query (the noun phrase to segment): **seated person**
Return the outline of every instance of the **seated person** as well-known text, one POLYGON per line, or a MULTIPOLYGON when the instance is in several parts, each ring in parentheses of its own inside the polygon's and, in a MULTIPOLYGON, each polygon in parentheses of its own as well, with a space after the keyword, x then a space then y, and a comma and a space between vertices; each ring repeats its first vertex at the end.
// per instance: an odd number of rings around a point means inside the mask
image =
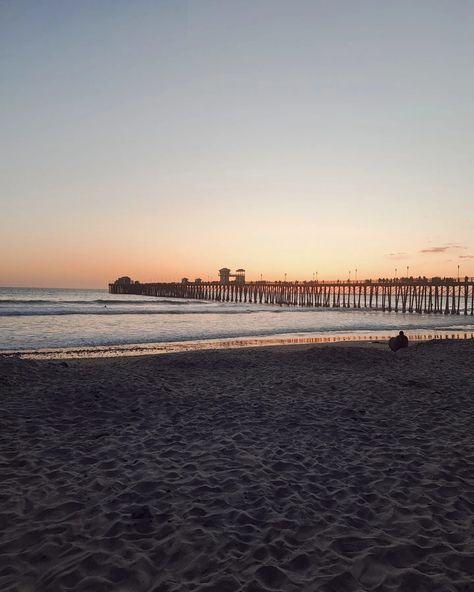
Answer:
POLYGON ((398 351, 398 350, 403 348, 407 348, 409 342, 407 337, 404 333, 403 331, 400 331, 398 336, 394 337, 389 340, 389 346, 392 351, 398 351))

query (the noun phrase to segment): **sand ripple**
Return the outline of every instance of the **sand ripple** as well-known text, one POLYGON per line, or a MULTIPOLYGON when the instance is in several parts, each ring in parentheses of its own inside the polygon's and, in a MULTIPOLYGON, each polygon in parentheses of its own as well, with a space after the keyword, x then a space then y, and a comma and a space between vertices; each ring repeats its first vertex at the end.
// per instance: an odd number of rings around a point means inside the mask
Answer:
POLYGON ((472 343, 427 343, 397 353, 354 347, 199 352, 158 357, 60 362, 0 359, 1 416, 0 463, 0 587, 2 591, 146 592, 396 591, 445 592, 474 590, 474 469, 472 343))

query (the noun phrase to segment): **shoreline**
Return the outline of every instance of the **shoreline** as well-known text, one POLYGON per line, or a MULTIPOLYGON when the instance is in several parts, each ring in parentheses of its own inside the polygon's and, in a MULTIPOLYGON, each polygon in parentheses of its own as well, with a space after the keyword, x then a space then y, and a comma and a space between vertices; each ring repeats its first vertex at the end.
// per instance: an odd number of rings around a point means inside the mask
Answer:
MULTIPOLYGON (((267 336, 169 342, 132 344, 103 345, 74 347, 46 348, 13 350, 0 349, 0 358, 13 358, 29 360, 54 359, 60 360, 90 358, 109 358, 160 355, 183 352, 275 347, 314 345, 358 345, 367 347, 379 345, 387 346, 388 340, 396 334, 384 331, 367 333, 319 334, 295 334, 267 336)), ((474 339, 474 333, 469 331, 405 331, 411 343, 416 343, 437 340, 467 340, 474 339)))

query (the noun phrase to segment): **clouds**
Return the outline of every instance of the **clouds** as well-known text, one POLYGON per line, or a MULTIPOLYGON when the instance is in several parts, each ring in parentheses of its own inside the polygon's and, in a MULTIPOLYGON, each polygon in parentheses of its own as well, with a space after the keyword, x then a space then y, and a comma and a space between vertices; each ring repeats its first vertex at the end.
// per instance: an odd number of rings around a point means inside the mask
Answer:
MULTIPOLYGON (((418 253, 426 255, 447 254, 468 248, 467 246, 457 243, 447 243, 437 246, 431 246, 419 249, 418 253)), ((384 255, 385 258, 395 261, 413 258, 414 254, 400 251, 398 252, 392 252, 384 255)), ((464 259, 474 259, 474 255, 459 255, 459 258, 464 259)))
POLYGON ((433 254, 444 253, 448 252, 452 250, 465 249, 468 247, 454 243, 449 243, 442 246, 438 246, 425 248, 420 250, 420 253, 425 254, 433 254))
POLYGON ((396 260, 401 260, 409 258, 409 257, 408 253, 404 252, 398 252, 394 253, 390 253, 385 255, 385 257, 391 260, 398 261, 396 260))
POLYGON ((420 252, 425 254, 428 253, 442 253, 446 252, 449 248, 450 247, 430 247, 432 248, 428 248, 420 250, 420 252))
POLYGON ((405 261, 410 264, 419 265, 421 261, 420 254, 424 259, 423 265, 427 265, 430 261, 437 267, 462 261, 467 265, 474 260, 474 254, 469 254, 469 247, 463 244, 457 243, 445 243, 440 245, 430 246, 426 246, 417 250, 407 252, 405 251, 396 251, 384 254, 384 258, 397 264, 397 262, 405 261), (468 250, 467 253, 460 254, 463 250, 468 250), (445 257, 438 257, 443 254, 445 257))

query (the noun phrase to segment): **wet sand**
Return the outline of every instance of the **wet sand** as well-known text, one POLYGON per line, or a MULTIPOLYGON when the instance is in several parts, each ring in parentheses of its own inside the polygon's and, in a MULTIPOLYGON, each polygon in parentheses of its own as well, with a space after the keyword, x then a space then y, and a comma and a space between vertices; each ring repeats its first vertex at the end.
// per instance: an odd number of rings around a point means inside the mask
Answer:
POLYGON ((420 343, 395 354, 379 345, 281 347, 191 352, 152 356, 59 360, 24 360, 0 356, 0 590, 28 592, 75 591, 113 592, 172 591, 258 592, 283 591, 438 591, 474 591, 474 440, 472 422, 474 415, 474 340, 420 343))
MULTIPOLYGON (((64 360, 89 358, 105 358, 131 356, 145 356, 208 350, 237 349, 256 347, 280 347, 287 346, 332 345, 337 344, 343 347, 349 346, 378 347, 385 349, 388 341, 394 335, 384 332, 373 332, 369 334, 350 333, 346 334, 325 334, 317 335, 307 334, 246 337, 192 341, 110 345, 103 345, 72 347, 12 350, 0 350, 0 357, 11 357, 19 359, 46 360, 64 360)), ((409 336, 411 344, 423 341, 442 340, 465 340, 474 339, 474 333, 465 331, 458 332, 446 331, 427 333, 410 331, 409 336)))

